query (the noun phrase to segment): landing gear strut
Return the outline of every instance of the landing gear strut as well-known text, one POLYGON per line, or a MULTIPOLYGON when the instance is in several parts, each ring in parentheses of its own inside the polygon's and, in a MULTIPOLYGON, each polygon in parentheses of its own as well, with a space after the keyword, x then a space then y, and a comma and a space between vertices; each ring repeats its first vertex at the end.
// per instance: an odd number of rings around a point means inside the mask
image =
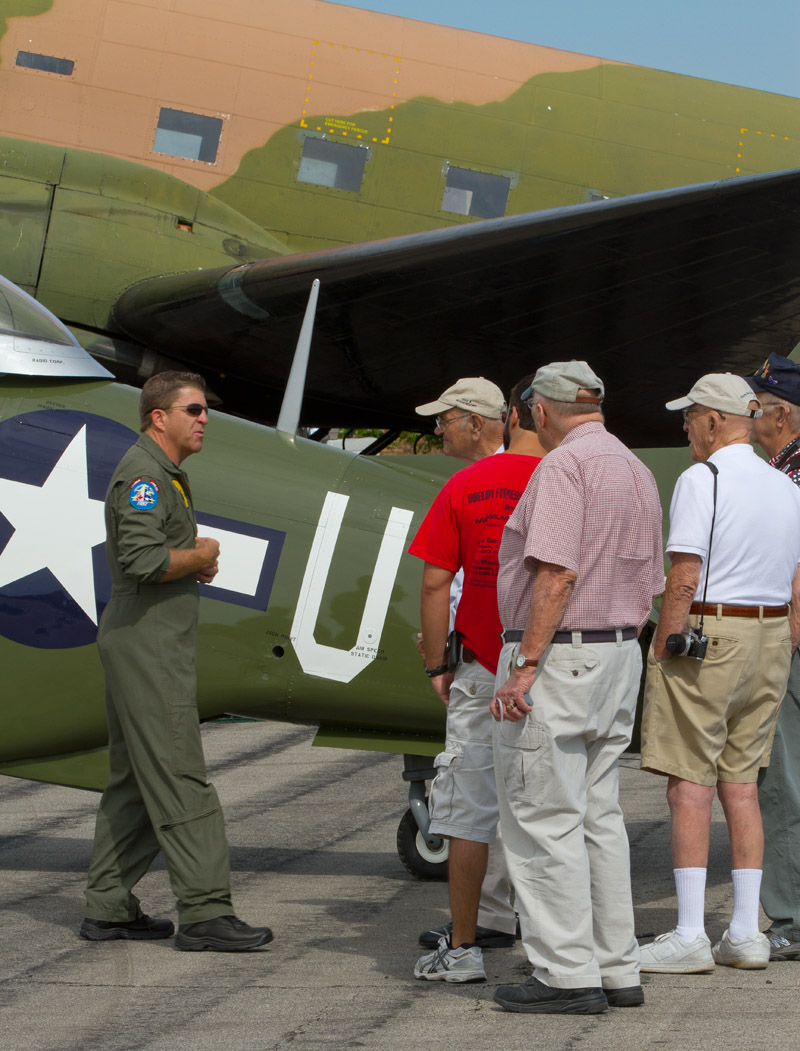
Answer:
POLYGON ((397 847, 400 858, 407 870, 416 878, 427 880, 443 880, 447 878, 448 868, 449 840, 429 833, 429 821, 425 782, 436 775, 430 757, 405 754, 403 779, 409 782, 409 808, 402 817, 397 831, 397 847))

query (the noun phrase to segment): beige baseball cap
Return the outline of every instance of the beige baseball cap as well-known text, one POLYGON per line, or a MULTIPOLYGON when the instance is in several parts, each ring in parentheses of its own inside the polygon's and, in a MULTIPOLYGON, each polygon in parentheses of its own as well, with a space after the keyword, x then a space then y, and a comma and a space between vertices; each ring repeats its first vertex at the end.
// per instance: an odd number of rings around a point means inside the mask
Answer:
POLYGON ((531 385, 520 397, 524 400, 528 399, 534 391, 546 398, 556 401, 570 403, 595 401, 598 405, 604 397, 604 384, 584 360, 573 360, 566 362, 553 362, 538 369, 531 385), (581 389, 599 391, 599 398, 593 398, 577 394, 581 389))
POLYGON ((762 409, 749 409, 749 403, 756 400, 753 390, 744 378, 730 373, 704 375, 696 382, 686 396, 666 403, 666 408, 671 411, 686 409, 693 405, 697 405, 734 415, 750 417, 762 416, 762 409))
POLYGON ((500 420, 506 408, 505 400, 502 392, 498 386, 482 377, 471 377, 460 379, 441 394, 438 400, 415 407, 416 413, 425 416, 437 415, 451 408, 460 408, 487 418, 500 420))

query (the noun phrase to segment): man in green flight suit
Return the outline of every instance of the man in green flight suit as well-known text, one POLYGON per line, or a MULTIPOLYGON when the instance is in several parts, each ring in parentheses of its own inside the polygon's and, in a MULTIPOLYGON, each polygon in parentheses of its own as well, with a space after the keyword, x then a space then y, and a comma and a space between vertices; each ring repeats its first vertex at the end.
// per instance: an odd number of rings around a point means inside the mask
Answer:
POLYGON ((188 479, 179 466, 188 455, 200 451, 208 418, 204 380, 193 373, 163 372, 145 382, 140 401, 141 436, 117 466, 106 496, 107 555, 112 577, 112 594, 99 625, 98 646, 105 673, 111 777, 100 803, 86 891, 87 909, 79 934, 88 940, 169 938, 175 930, 172 922, 146 917, 132 889, 162 849, 178 908, 179 928, 174 945, 181 950, 241 951, 257 948, 273 939, 269 928, 252 928, 234 916, 229 887, 229 858, 223 816, 215 789, 207 781, 196 703, 197 582, 210 583, 217 573, 218 541, 198 536, 188 479))

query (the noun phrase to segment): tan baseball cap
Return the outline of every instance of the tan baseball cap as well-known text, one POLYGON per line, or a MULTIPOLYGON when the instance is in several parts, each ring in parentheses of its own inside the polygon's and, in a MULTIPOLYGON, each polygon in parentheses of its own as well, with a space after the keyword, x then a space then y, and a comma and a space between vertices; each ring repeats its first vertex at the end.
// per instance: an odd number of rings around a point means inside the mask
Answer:
POLYGON ((604 396, 604 384, 586 362, 574 359, 567 362, 553 362, 538 369, 531 385, 520 397, 524 400, 528 399, 534 391, 546 398, 556 401, 570 403, 595 401, 599 404, 604 396), (599 391, 599 398, 590 398, 577 393, 582 389, 599 391))
POLYGON ((500 420, 506 408, 505 400, 502 392, 498 386, 482 377, 471 377, 460 379, 441 394, 438 400, 415 407, 416 413, 425 416, 437 415, 451 408, 460 408, 487 418, 500 420))
POLYGON ((704 375, 696 382, 686 396, 666 403, 666 408, 671 411, 686 409, 693 405, 697 405, 734 415, 750 417, 762 416, 762 409, 749 409, 749 403, 756 400, 753 390, 745 379, 730 373, 704 375))

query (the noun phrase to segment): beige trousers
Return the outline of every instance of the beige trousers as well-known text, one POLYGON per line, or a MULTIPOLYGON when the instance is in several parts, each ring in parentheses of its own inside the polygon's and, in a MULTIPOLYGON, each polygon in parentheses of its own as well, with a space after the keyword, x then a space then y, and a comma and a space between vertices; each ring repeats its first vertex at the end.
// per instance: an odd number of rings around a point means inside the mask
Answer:
MULTIPOLYGON (((493 739, 501 825, 508 869, 515 889, 524 947, 535 977, 550 986, 561 988, 621 988, 639 985, 639 950, 634 931, 628 840, 618 798, 618 758, 630 741, 642 662, 636 639, 618 643, 550 645, 539 665, 528 700, 534 708, 524 721, 495 723, 493 739)), ((497 688, 508 678, 519 644, 505 644, 498 665, 497 688)))

